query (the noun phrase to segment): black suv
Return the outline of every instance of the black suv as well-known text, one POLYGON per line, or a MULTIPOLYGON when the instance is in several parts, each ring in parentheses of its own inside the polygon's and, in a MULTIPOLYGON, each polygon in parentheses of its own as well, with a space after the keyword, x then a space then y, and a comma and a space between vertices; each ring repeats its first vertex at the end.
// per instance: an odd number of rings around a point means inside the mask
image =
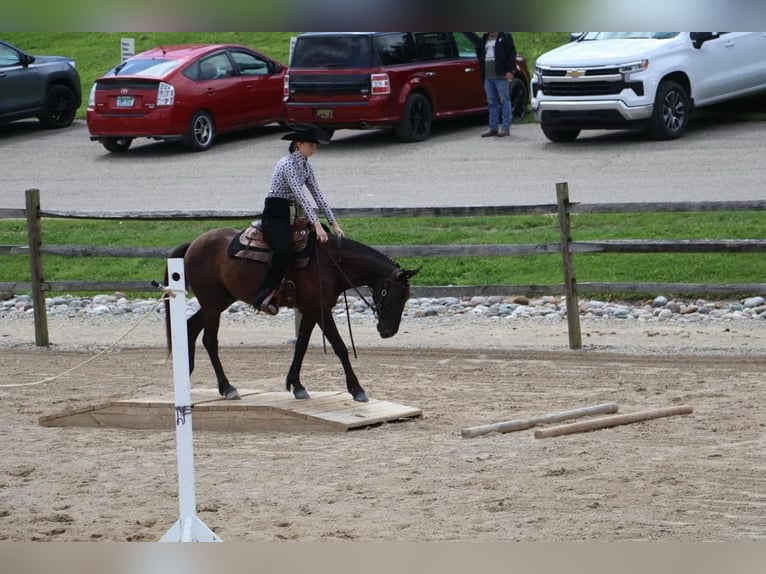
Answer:
POLYGON ((0 41, 0 124, 27 118, 38 118, 43 126, 50 128, 62 128, 68 126, 73 122, 77 110, 81 104, 81 82, 73 60, 58 56, 34 56, 6 42, 0 41))
MULTIPOLYGON (((312 123, 320 125, 331 134, 336 128, 358 129, 392 127, 400 140, 412 142, 425 140, 429 137, 433 120, 437 119, 487 113, 487 104, 476 53, 479 38, 474 32, 314 32, 300 34, 296 39, 284 85, 286 123, 312 123)), ((517 56, 517 74, 510 87, 514 116, 521 117, 526 111, 529 100, 529 74, 526 61, 522 56, 517 56)))

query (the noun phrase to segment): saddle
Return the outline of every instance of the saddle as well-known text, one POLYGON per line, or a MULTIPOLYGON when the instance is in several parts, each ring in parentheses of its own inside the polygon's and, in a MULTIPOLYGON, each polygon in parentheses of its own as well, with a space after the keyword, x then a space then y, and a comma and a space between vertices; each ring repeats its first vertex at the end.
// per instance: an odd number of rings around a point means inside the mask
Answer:
MULTIPOLYGON (((229 246, 228 253, 230 257, 249 259, 268 264, 271 260, 271 253, 270 246, 263 234, 261 221, 253 221, 251 226, 235 236, 229 246)), ((309 219, 304 217, 296 219, 291 228, 293 251, 293 265, 299 269, 307 266, 311 255, 311 248, 314 243, 309 241, 311 237, 309 219)))

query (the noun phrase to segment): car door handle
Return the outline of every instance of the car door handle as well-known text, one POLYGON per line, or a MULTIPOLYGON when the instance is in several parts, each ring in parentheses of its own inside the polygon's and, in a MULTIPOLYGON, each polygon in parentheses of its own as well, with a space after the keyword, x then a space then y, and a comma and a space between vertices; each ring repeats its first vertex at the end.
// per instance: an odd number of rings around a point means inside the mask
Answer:
POLYGON ((736 44, 732 41, 728 41, 726 42, 725 42, 724 46, 727 48, 733 47, 736 44))
POLYGON ((207 94, 212 95, 216 93, 216 90, 213 88, 208 87, 207 89, 206 87, 206 92, 207 94))
POLYGON ((466 67, 464 71, 467 73, 471 73, 475 71, 475 68, 471 67, 466 67))
POLYGON ((426 72, 425 75, 427 77, 436 77, 437 75, 437 73, 432 71, 428 71, 430 72, 426 72))

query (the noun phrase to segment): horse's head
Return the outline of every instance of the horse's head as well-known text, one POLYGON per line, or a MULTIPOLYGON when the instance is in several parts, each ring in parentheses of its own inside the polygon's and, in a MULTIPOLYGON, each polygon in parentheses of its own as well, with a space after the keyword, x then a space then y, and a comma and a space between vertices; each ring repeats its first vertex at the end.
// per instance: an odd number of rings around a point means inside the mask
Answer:
POLYGON ((382 338, 389 338, 396 334, 399 328, 404 307, 410 295, 410 285, 409 280, 421 269, 407 270, 396 267, 388 276, 372 284, 372 296, 378 319, 377 330, 382 338))

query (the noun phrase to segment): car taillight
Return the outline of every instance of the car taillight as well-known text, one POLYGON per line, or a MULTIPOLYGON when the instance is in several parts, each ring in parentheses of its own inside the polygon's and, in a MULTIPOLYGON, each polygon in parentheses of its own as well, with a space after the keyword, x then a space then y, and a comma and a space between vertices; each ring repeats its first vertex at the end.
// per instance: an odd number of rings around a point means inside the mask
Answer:
POLYGON ((283 95, 285 98, 289 97, 289 75, 286 74, 283 79, 283 95))
POLYGON ((371 75, 371 95, 385 95, 391 93, 391 89, 390 82, 388 74, 384 73, 376 73, 371 75))
POLYGON ((91 88, 89 95, 88 102, 88 108, 93 109, 95 108, 95 102, 96 84, 94 83, 91 88))
POLYGON ((163 82, 161 82, 158 87, 156 106, 171 106, 174 104, 174 100, 175 90, 173 86, 163 82))

